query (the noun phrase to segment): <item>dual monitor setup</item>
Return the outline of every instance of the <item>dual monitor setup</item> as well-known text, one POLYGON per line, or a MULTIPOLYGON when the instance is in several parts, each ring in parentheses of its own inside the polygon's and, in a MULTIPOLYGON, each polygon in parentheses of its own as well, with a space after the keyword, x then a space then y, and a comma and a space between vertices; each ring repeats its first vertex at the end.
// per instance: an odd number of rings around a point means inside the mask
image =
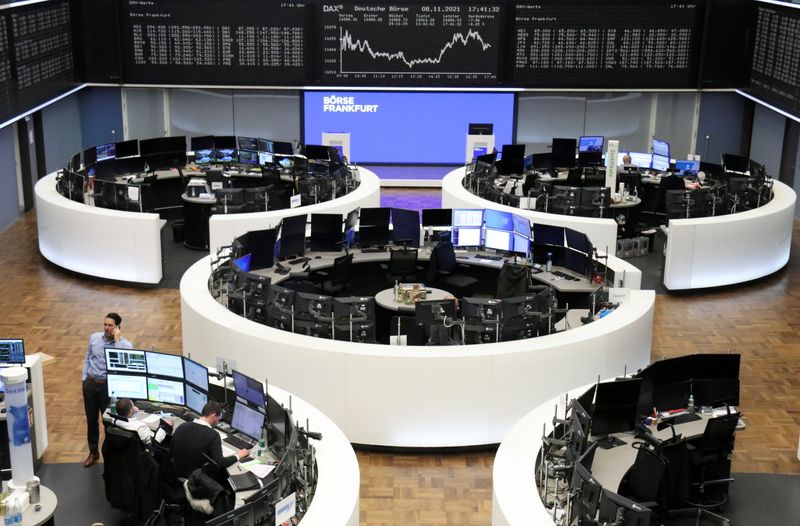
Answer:
MULTIPOLYGON (((608 382, 599 382, 570 402, 570 415, 550 436, 545 438, 545 444, 566 444, 566 459, 575 464, 569 491, 576 496, 571 519, 581 524, 596 524, 608 520, 616 524, 649 526, 650 509, 604 489, 591 473, 596 448, 607 449, 626 444, 611 434, 643 431, 638 430, 638 423, 658 409, 663 412, 690 407, 693 402, 699 406, 713 407, 739 404, 739 376, 740 354, 717 355, 711 354, 698 354, 656 362, 630 378, 624 378, 608 382), (560 428, 561 439, 554 439, 560 428)), ((701 419, 699 415, 689 412, 679 415, 673 423, 684 423, 701 419)))

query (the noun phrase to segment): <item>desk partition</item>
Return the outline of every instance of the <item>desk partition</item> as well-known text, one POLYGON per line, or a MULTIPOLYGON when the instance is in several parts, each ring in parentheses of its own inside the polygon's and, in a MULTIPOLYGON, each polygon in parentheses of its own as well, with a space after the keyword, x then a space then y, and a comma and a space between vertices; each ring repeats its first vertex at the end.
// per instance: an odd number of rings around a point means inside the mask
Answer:
POLYGON ((794 189, 776 180, 773 187, 774 197, 770 202, 758 208, 733 214, 713 217, 669 220, 665 257, 663 285, 669 290, 683 290, 722 286, 745 282, 769 275, 781 269, 789 260, 796 196, 794 189))
POLYGON ((586 234, 594 246, 601 251, 613 251, 616 246, 617 232, 617 224, 613 219, 603 218, 593 218, 545 213, 506 206, 486 200, 473 194, 463 186, 463 180, 465 176, 465 168, 461 167, 449 172, 442 180, 442 208, 488 208, 510 212, 526 217, 533 223, 567 227, 586 234))
POLYGON ((359 166, 360 185, 356 189, 345 195, 332 200, 306 206, 301 208, 287 209, 263 212, 232 214, 214 214, 209 221, 210 241, 209 245, 211 254, 215 254, 219 248, 230 244, 233 239, 249 231, 266 229, 275 227, 283 218, 300 214, 340 213, 345 214, 358 207, 380 207, 380 182, 378 176, 371 171, 359 166))
POLYGON ((513 342, 451 347, 404 347, 334 341, 286 332, 250 321, 229 311, 211 296, 207 285, 210 274, 210 258, 204 258, 191 267, 181 280, 182 324, 184 348, 203 363, 215 363, 217 355, 235 359, 238 367, 307 399, 331 418, 353 443, 402 447, 456 447, 499 443, 514 423, 542 401, 561 391, 563 386, 588 382, 598 374, 609 376, 644 366, 650 355, 655 293, 650 291, 631 290, 631 299, 605 318, 562 333, 513 342))

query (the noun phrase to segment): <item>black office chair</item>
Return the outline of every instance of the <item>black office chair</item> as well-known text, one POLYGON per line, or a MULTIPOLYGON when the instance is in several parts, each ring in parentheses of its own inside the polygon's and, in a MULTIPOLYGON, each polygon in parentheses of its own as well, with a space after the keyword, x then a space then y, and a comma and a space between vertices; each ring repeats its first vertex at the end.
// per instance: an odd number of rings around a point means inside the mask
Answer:
POLYGON ((185 479, 178 477, 175 471, 170 450, 161 444, 153 443, 150 448, 153 456, 159 466, 159 470, 161 486, 160 488, 163 499, 162 504, 162 517, 165 518, 167 523, 172 524, 176 521, 171 518, 182 517, 186 514, 187 504, 185 491, 183 486, 185 479))
POLYGON ((322 279, 321 289, 323 293, 333 296, 348 295, 351 285, 351 278, 353 257, 352 253, 335 258, 332 269, 316 272, 322 279))
POLYGON ((454 294, 456 297, 463 297, 469 295, 478 281, 476 278, 457 273, 458 265, 452 243, 448 241, 442 241, 435 246, 431 254, 427 275, 426 284, 434 285, 454 294))
POLYGON ((668 463, 666 458, 646 443, 638 442, 633 445, 638 449, 635 462, 626 473, 621 481, 618 493, 658 513, 666 509, 667 497, 666 491, 667 487, 665 483, 668 463))
POLYGON ((530 284, 530 271, 529 267, 512 263, 506 262, 501 269, 497 279, 497 289, 495 297, 499 299, 526 295, 530 284))
POLYGON ((665 209, 668 219, 679 219, 691 217, 693 208, 695 201, 691 190, 681 189, 665 191, 665 209))
POLYGON ((402 281, 417 281, 417 274, 420 269, 417 267, 418 257, 418 250, 405 248, 397 250, 390 250, 390 259, 388 265, 381 265, 385 272, 389 282, 402 281))
POLYGON ((617 189, 620 183, 624 183, 629 193, 639 195, 642 193, 642 177, 641 172, 635 171, 618 173, 617 178, 617 183, 615 187, 617 189))
POLYGON ((605 186, 605 174, 594 171, 591 173, 585 173, 584 176, 583 187, 601 187, 605 186))
POLYGON ((720 509, 727 501, 727 485, 735 480, 729 476, 729 457, 734 449, 735 431, 739 416, 738 412, 709 420, 698 448, 689 447, 689 466, 692 471, 692 480, 697 480, 699 474, 699 481, 691 484, 690 488, 696 488, 697 493, 686 501, 696 509, 696 513, 699 521, 701 516, 706 516, 725 523, 731 522, 726 518, 709 510, 720 509), (723 486, 722 490, 713 495, 707 491, 709 486, 723 486), (708 475, 719 478, 708 479, 708 475))
POLYGON ((684 182, 682 178, 671 174, 670 176, 662 177, 660 181, 658 197, 656 205, 656 212, 665 212, 666 200, 666 192, 670 190, 685 190, 684 182))
POLYGON ((103 474, 106 498, 112 507, 124 511, 129 520, 137 521, 150 515, 152 507, 146 511, 147 515, 140 517, 141 507, 141 498, 146 488, 142 488, 138 482, 137 475, 140 457, 145 451, 137 433, 108 425, 105 430, 105 439, 102 446, 102 452, 104 460, 103 474))

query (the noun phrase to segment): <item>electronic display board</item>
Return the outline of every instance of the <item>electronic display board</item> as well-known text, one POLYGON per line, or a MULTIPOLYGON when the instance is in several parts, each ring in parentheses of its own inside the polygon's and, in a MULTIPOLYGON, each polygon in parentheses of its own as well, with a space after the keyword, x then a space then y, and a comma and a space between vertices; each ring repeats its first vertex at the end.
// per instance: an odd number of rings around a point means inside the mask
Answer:
POLYGON ((757 9, 756 24, 749 83, 747 92, 760 99, 796 115, 800 115, 800 9, 773 5, 759 5, 757 9))
POLYGON ((500 38, 504 9, 503 5, 497 4, 430 2, 424 4, 374 3, 339 4, 323 3, 321 7, 322 69, 320 80, 324 83, 350 84, 373 83, 391 85, 475 85, 496 84, 500 76, 500 38))
POLYGON ((599 0, 591 3, 580 0, 518 2, 515 7, 512 83, 528 86, 579 87, 662 87, 666 88, 691 87, 697 82, 697 58, 700 42, 702 11, 696 2, 684 2, 599 0))
POLYGON ((309 19, 306 2, 255 2, 250 0, 125 0, 120 3, 123 81, 129 83, 207 84, 236 85, 306 83, 309 70, 309 19))

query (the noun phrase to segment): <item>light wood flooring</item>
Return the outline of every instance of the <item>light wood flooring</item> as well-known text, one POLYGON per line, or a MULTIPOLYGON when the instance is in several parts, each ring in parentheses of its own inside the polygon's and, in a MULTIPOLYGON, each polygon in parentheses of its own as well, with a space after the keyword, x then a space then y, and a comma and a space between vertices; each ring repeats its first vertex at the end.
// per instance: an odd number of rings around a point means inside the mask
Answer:
MULTIPOLYGON (((44 352, 54 358, 44 368, 50 444, 45 462, 80 462, 86 454, 84 419, 80 388, 80 375, 88 334, 101 330, 104 313, 115 310, 123 316, 122 332, 138 347, 178 353, 182 350, 179 290, 122 286, 74 275, 48 263, 38 254, 35 211, 30 213, 0 234, 0 336, 25 338, 27 353, 44 352)), ((719 291, 657 297, 653 346, 653 359, 697 352, 742 352, 742 405, 748 428, 737 436, 734 472, 800 473, 797 451, 800 426, 800 279, 799 232, 795 225, 792 257, 787 268, 764 280, 719 291)), ((491 471, 494 451, 473 453, 416 455, 358 452, 361 469, 361 525, 487 525, 491 523, 491 471)), ((116 232, 108 231, 108 250, 114 250, 116 232)))

